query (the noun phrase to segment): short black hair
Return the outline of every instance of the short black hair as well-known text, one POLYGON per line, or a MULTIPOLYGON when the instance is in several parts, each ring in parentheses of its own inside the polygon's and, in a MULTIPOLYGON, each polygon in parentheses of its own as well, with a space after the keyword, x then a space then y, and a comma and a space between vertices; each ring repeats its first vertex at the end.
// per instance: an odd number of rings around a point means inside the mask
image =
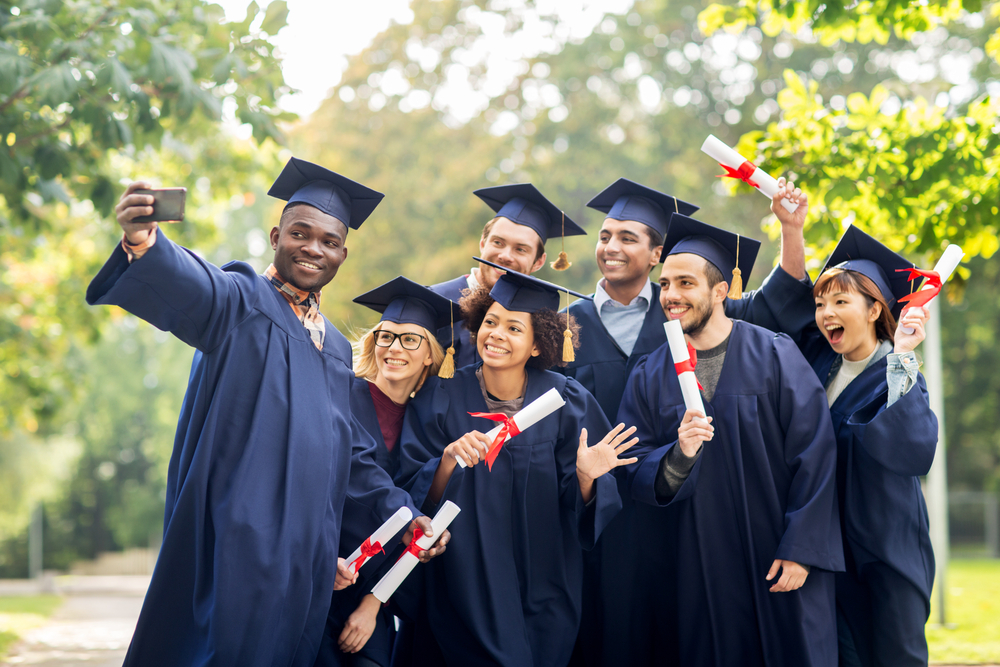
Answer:
POLYGON ((705 273, 709 288, 711 289, 721 282, 725 282, 725 278, 722 273, 713 263, 706 259, 705 262, 705 273))
POLYGON ((649 246, 650 250, 663 245, 663 236, 658 231, 647 225, 643 225, 649 239, 649 246))

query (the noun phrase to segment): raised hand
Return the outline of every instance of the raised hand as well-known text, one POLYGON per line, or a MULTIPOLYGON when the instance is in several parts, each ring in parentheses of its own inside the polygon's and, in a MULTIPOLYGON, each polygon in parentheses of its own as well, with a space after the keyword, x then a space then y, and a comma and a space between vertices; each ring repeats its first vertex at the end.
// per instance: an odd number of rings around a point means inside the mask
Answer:
POLYGON ((638 437, 627 441, 625 440, 637 430, 634 426, 626 430, 624 424, 619 424, 610 431, 602 440, 591 447, 587 446, 587 429, 582 429, 580 436, 577 458, 577 474, 585 479, 594 480, 617 467, 635 463, 638 458, 620 459, 619 456, 638 442, 638 437))
POLYGON ((157 227, 156 222, 142 223, 131 222, 134 218, 153 214, 154 199, 152 195, 140 194, 133 194, 136 189, 149 189, 153 186, 146 182, 139 181, 130 183, 117 204, 115 210, 117 221, 125 233, 128 242, 134 245, 145 242, 151 230, 157 227))
POLYGON ((927 307, 911 307, 904 310, 898 323, 894 338, 894 353, 906 353, 911 351, 924 340, 926 336, 925 325, 930 316, 927 307), (913 333, 907 334, 903 328, 909 328, 913 333))
POLYGON ((772 200, 771 210, 777 217, 783 228, 787 227, 800 230, 804 228, 805 221, 808 210, 808 195, 796 187, 793 181, 788 181, 782 176, 778 181, 778 190, 772 200), (786 199, 793 204, 798 204, 798 208, 794 212, 790 212, 781 205, 782 199, 786 199))

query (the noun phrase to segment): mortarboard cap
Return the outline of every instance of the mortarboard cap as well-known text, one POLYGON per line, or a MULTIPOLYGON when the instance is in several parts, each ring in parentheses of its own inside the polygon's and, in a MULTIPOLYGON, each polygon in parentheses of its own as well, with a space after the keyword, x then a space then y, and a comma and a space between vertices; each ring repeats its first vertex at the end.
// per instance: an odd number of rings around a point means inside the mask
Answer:
POLYGON ((573 220, 541 194, 532 184, 524 183, 482 188, 473 192, 495 211, 498 217, 504 217, 516 223, 533 229, 540 237, 543 244, 550 238, 587 234, 573 220))
POLYGON ((592 199, 586 206, 606 213, 606 217, 618 220, 632 220, 646 225, 658 232, 661 237, 665 236, 669 221, 672 214, 692 215, 699 207, 653 189, 624 178, 620 178, 592 199))
POLYGON ((415 324, 433 332, 448 325, 461 317, 461 313, 458 304, 407 278, 400 276, 366 293, 357 297, 352 301, 383 314, 379 321, 390 321, 400 324, 415 324))
POLYGON ((321 211, 336 218, 353 229, 358 229, 385 196, 382 194, 325 168, 307 161, 292 157, 288 162, 269 190, 268 195, 286 201, 290 204, 299 202, 308 204, 321 211))
POLYGON ((660 260, 662 262, 670 255, 684 253, 697 254, 716 266, 727 281, 732 276, 729 298, 739 298, 752 269, 761 244, 757 240, 721 229, 675 212, 671 218, 665 238, 660 260))
POLYGON ((491 290, 490 295, 493 299, 509 310, 530 313, 545 309, 549 309, 558 312, 560 301, 560 294, 565 293, 584 299, 591 299, 591 297, 501 266, 477 257, 473 258, 478 261, 504 271, 491 290))
POLYGON ((913 264, 852 224, 844 233, 823 269, 823 273, 831 268, 838 268, 854 271, 871 279, 879 289, 894 316, 898 317, 901 308, 897 305, 898 300, 912 291, 908 272, 897 272, 897 270, 913 268, 913 264))

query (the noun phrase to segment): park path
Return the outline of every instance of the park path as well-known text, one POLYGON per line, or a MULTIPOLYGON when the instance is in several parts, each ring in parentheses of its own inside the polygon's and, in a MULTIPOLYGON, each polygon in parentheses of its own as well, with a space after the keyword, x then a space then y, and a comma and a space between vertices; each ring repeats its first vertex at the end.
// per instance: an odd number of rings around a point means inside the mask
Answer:
POLYGON ((74 577, 58 586, 59 593, 66 597, 64 602, 45 625, 29 631, 14 647, 2 665, 12 667, 23 665, 37 667, 117 667, 121 665, 128 647, 149 581, 149 577, 135 576, 117 577, 74 577))

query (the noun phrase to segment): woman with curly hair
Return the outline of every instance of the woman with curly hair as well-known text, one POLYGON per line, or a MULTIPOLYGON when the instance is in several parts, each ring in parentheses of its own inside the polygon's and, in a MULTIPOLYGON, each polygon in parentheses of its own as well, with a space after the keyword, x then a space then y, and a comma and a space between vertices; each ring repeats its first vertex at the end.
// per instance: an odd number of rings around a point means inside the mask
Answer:
POLYGON ((575 346, 580 335, 573 319, 558 313, 560 287, 508 270, 489 291, 480 289, 461 299, 463 313, 482 362, 462 368, 449 381, 431 378, 407 410, 401 441, 401 468, 395 479, 429 515, 442 500, 453 500, 462 510, 450 527, 457 538, 445 554, 421 570, 422 606, 414 629, 423 638, 429 630, 436 642, 420 642, 411 656, 398 656, 404 664, 463 665, 562 666, 569 662, 581 614, 582 548, 590 548, 621 503, 611 469, 636 461, 617 457, 635 442, 622 424, 612 429, 595 399, 574 380, 545 369, 561 362, 567 332, 575 346), (499 413, 508 417, 554 387, 566 405, 503 444, 494 444, 483 435, 495 424, 471 413, 499 413), (490 467, 482 464, 491 448, 499 448, 490 467), (604 439, 588 448, 588 432, 604 439))
MULTIPOLYGON (((436 376, 447 356, 432 332, 462 318, 457 304, 404 277, 397 278, 353 300, 381 313, 381 320, 353 341, 355 376, 350 395, 351 411, 375 442, 373 456, 377 464, 393 476, 399 468, 399 437, 407 404, 429 377, 436 376)), ((369 592, 390 563, 369 563, 358 575, 358 583, 334 594, 321 649, 316 665, 349 665, 353 667, 389 667, 394 633, 393 615, 369 592)), ((343 534, 340 541, 347 553, 369 536, 343 534)), ((369 513, 369 509, 349 496, 346 511, 369 513)))

